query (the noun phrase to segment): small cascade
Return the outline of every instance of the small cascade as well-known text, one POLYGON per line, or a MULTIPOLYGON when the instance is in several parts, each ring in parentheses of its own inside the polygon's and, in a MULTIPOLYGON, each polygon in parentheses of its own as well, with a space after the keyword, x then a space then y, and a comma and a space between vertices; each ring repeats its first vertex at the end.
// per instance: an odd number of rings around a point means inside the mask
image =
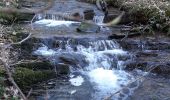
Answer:
POLYGON ((51 27, 62 26, 66 26, 67 27, 73 24, 78 24, 81 22, 72 21, 68 21, 64 18, 69 18, 71 15, 71 13, 60 13, 63 15, 59 16, 57 14, 53 14, 43 13, 44 14, 40 13, 42 14, 37 14, 35 17, 35 23, 34 21, 35 26, 43 25, 44 26, 51 27))
MULTIPOLYGON (((50 49, 46 46, 51 45, 49 44, 44 45, 34 52, 34 54, 43 56, 47 56, 48 59, 52 61, 58 63, 62 63, 64 62, 60 62, 59 58, 64 57, 66 57, 63 59, 71 59, 75 59, 71 61, 77 61, 75 62, 71 62, 76 66, 70 65, 71 73, 70 79, 69 81, 72 85, 76 87, 80 87, 82 86, 89 81, 95 91, 91 92, 92 98, 94 100, 100 100, 110 94, 118 91, 125 86, 130 82, 134 80, 134 77, 130 74, 126 72, 123 70, 126 66, 124 64, 124 60, 119 59, 125 57, 131 56, 125 51, 123 51, 117 42, 112 40, 108 40, 84 41, 74 41, 71 39, 67 39, 69 40, 56 40, 56 43, 59 45, 55 48, 50 49), (73 73, 77 72, 82 73, 77 76, 78 75, 73 73), (71 77, 73 76, 77 75, 76 76, 78 77, 71 77), (88 77, 88 79, 86 78, 84 77, 88 77)), ((113 96, 114 100, 118 100, 118 98, 120 98, 124 99, 133 92, 134 89, 129 88, 128 91, 131 91, 130 92, 121 97, 118 95, 113 96)), ((54 98, 51 100, 55 100, 55 96, 54 98)), ((135 87, 138 86, 137 84, 135 87)))
POLYGON ((93 20, 95 23, 100 25, 101 24, 102 24, 105 16, 104 15, 100 15, 99 17, 99 15, 95 15, 93 18, 93 20))
POLYGON ((60 16, 56 14, 44 13, 37 14, 35 19, 38 21, 43 19, 56 20, 62 20, 62 21, 66 19, 64 17, 69 18, 71 15, 71 13, 67 12, 64 13, 61 13, 61 14, 63 17, 60 16))
POLYGON ((45 18, 44 14, 40 13, 38 13, 37 15, 36 13, 36 18, 34 19, 38 20, 41 20, 45 18))

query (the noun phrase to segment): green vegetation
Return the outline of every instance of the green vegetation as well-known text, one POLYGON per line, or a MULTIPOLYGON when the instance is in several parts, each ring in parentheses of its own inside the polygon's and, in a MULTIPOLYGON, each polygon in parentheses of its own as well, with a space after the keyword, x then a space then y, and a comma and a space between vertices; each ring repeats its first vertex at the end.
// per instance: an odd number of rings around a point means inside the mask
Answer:
POLYGON ((50 78, 55 77, 55 72, 49 70, 43 71, 34 71, 30 69, 19 67, 18 66, 15 70, 14 76, 13 74, 14 79, 21 89, 23 89, 23 90, 30 86, 39 82, 40 82, 50 79, 50 78))
POLYGON ((37 70, 52 70, 53 68, 53 67, 50 62, 46 61, 36 61, 38 62, 34 61, 32 62, 27 62, 16 65, 13 67, 17 67, 15 68, 20 67, 24 68, 33 69, 34 71, 37 70))
MULTIPOLYGON (((126 12, 126 20, 129 20, 129 22, 134 22, 136 24, 142 24, 149 25, 150 29, 151 29, 168 33, 170 34, 170 1, 166 0, 162 1, 162 0, 128 0, 105 0, 110 7, 115 7, 120 9, 126 12)), ((87 2, 91 3, 95 3, 97 1, 95 0, 84 0, 87 2)))

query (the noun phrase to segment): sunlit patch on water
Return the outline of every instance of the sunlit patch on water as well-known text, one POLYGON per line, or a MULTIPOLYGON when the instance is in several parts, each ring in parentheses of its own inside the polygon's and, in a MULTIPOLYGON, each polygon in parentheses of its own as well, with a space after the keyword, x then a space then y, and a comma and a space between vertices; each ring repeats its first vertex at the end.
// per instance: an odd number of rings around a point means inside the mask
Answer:
POLYGON ((71 21, 57 20, 45 19, 41 19, 43 20, 36 21, 35 24, 37 24, 44 25, 48 27, 53 27, 63 25, 68 26, 75 23, 79 23, 80 22, 71 21))
MULTIPOLYGON (((133 77, 129 74, 124 71, 118 70, 108 70, 101 68, 96 68, 98 69, 91 70, 88 74, 88 75, 90 78, 90 80, 94 85, 96 92, 94 98, 97 99, 102 99, 103 97, 107 97, 109 94, 114 93, 120 90, 122 90, 120 89, 124 87, 122 86, 126 86, 129 82, 133 80, 133 77)), ((114 97, 115 99, 118 97, 114 97)))

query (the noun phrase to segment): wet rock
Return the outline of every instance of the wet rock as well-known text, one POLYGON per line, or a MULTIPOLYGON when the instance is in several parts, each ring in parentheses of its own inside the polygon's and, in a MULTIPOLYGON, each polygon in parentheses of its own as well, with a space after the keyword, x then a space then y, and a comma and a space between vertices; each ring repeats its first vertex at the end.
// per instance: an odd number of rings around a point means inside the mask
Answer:
POLYGON ((146 50, 142 51, 139 51, 134 53, 134 61, 132 61, 126 62, 126 66, 127 65, 125 69, 127 70, 131 70, 138 69, 146 71, 150 71, 159 75, 167 76, 170 72, 170 65, 169 61, 170 57, 170 53, 168 51, 164 52, 166 51, 149 50, 144 51, 146 50))
MULTIPOLYGON (((120 15, 121 15, 122 11, 118 10, 120 9, 114 8, 110 8, 109 7, 107 16, 105 16, 104 21, 106 23, 111 21, 120 15)), ((123 20, 124 19, 121 19, 120 23, 124 23, 123 20)), ((123 18, 125 17, 121 17, 123 18)))
POLYGON ((122 41, 118 41, 122 47, 126 50, 141 50, 142 49, 140 45, 142 43, 138 40, 125 39, 122 41))
POLYGON ((160 54, 156 54, 158 53, 154 51, 140 51, 136 53, 136 57, 139 57, 137 58, 142 57, 156 57, 160 54))
POLYGON ((83 21, 77 29, 78 32, 83 33, 98 33, 100 31, 100 27, 98 25, 90 23, 84 22, 83 21))
POLYGON ((31 38, 24 42, 20 45, 15 47, 16 48, 20 48, 21 50, 19 57, 20 56, 19 58, 22 59, 34 59, 38 58, 31 53, 35 50, 39 48, 37 47, 39 47, 43 44, 39 43, 42 41, 40 39, 32 37, 33 38, 31 38))
POLYGON ((169 63, 165 63, 159 64, 154 66, 155 68, 152 72, 163 75, 167 75, 170 74, 170 63, 168 62, 169 63))
POLYGON ((34 70, 52 70, 53 69, 53 65, 48 61, 44 60, 27 60, 23 61, 11 67, 17 67, 15 68, 19 67, 26 68, 34 70))
POLYGON ((129 97, 128 100, 163 100, 161 99, 169 100, 170 98, 169 99, 170 91, 170 81, 167 81, 169 80, 162 77, 155 76, 153 77, 149 76, 144 78, 146 79, 139 85, 138 89, 136 89, 132 95, 132 96, 129 97), (168 99, 165 99, 166 98, 168 99))
POLYGON ((129 61, 131 62, 126 62, 126 66, 125 70, 132 70, 137 69, 146 70, 146 69, 148 65, 148 63, 147 62, 139 61, 129 61))
POLYGON ((58 56, 58 61, 56 62, 61 63, 62 63, 74 66, 75 67, 84 67, 87 63, 86 59, 85 61, 85 56, 81 55, 71 54, 62 54, 58 56))
POLYGON ((75 65, 76 65, 78 61, 75 57, 74 59, 73 56, 67 55, 62 55, 58 58, 66 64, 75 65))
POLYGON ((170 43, 168 38, 166 41, 166 38, 158 38, 156 39, 152 37, 147 37, 146 35, 146 37, 142 39, 139 37, 138 37, 131 39, 127 39, 129 38, 124 39, 121 41, 119 41, 119 42, 124 49, 129 50, 169 50, 170 48, 170 43))
POLYGON ((141 35, 142 34, 138 32, 134 33, 130 32, 132 33, 129 33, 125 34, 127 33, 122 33, 116 34, 114 33, 107 37, 110 39, 117 39, 130 38, 136 37, 141 35))
POLYGON ((71 15, 77 20, 80 20, 84 17, 79 13, 77 12, 71 15))
POLYGON ((56 68, 57 74, 62 75, 62 74, 67 75, 71 72, 70 71, 69 65, 62 63, 58 63, 56 66, 56 68))
POLYGON ((85 10, 84 13, 84 19, 88 20, 92 20, 95 14, 93 9, 92 11, 91 9, 89 10, 85 10))

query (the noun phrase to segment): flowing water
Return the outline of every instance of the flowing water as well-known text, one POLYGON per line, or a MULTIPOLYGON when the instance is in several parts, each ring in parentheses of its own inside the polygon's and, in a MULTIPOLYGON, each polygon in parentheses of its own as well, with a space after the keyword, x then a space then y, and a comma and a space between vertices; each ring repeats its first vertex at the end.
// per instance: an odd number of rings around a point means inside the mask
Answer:
POLYGON ((46 19, 55 20, 65 20, 63 17, 69 18, 71 15, 71 13, 67 12, 69 13, 62 13, 60 14, 64 17, 59 16, 56 14, 44 13, 46 14, 42 13, 37 14, 35 19, 38 20, 46 19))
MULTIPOLYGON (((81 87, 81 85, 86 84, 86 81, 88 82, 87 84, 89 84, 93 88, 90 95, 93 100, 99 100, 113 93, 118 91, 135 79, 131 74, 123 70, 125 66, 123 62, 125 62, 120 58, 125 58, 130 56, 131 55, 127 52, 122 50, 120 46, 113 40, 96 40, 91 42, 89 41, 84 41, 84 43, 81 43, 73 44, 73 42, 68 39, 68 40, 63 41, 58 39, 59 45, 57 48, 49 48, 48 45, 44 45, 34 52, 34 54, 47 57, 51 62, 61 63, 57 58, 61 57, 62 55, 66 55, 74 58, 79 62, 75 64, 75 66, 70 65, 70 70, 71 70, 69 82, 74 87, 81 87), (79 60, 82 59, 84 60, 79 60)), ((128 88, 129 93, 122 93, 118 95, 113 96, 113 99, 116 100, 121 98, 124 99, 133 92, 133 90, 138 86, 136 85, 132 88, 128 88)), ((55 100, 57 97, 57 93, 56 96, 50 99, 55 100)))
MULTIPOLYGON (((68 81, 63 85, 56 83, 56 87, 52 89, 56 91, 52 93, 50 91, 48 94, 48 99, 51 100, 100 100, 105 98, 109 96, 118 91, 121 91, 110 97, 113 100, 121 100, 125 99, 132 94, 134 90, 138 87, 138 83, 128 84, 135 80, 135 77, 130 73, 125 71, 124 68, 126 67, 125 63, 127 60, 131 60, 131 54, 123 50, 119 44, 115 40, 99 39, 87 39, 89 38, 81 39, 75 39, 67 38, 65 39, 55 39, 56 44, 58 42, 57 47, 52 47, 50 43, 43 42, 43 45, 33 52, 35 54, 46 58, 52 63, 56 65, 59 64, 64 64, 66 63, 60 59, 63 58, 71 62, 69 65, 70 72, 68 81)), ((40 17, 36 17, 41 20, 34 22, 37 24, 44 24, 48 27, 54 26, 57 27, 58 25, 65 24, 68 28, 71 23, 78 23, 80 22, 65 21, 59 20, 55 17, 49 17, 46 19, 44 19, 41 14, 40 17)), ((104 16, 95 16, 93 20, 95 23, 100 24, 103 22, 104 16)), ((41 96, 37 99, 42 99, 41 96)), ((54 68, 56 72, 58 71, 54 68)))

